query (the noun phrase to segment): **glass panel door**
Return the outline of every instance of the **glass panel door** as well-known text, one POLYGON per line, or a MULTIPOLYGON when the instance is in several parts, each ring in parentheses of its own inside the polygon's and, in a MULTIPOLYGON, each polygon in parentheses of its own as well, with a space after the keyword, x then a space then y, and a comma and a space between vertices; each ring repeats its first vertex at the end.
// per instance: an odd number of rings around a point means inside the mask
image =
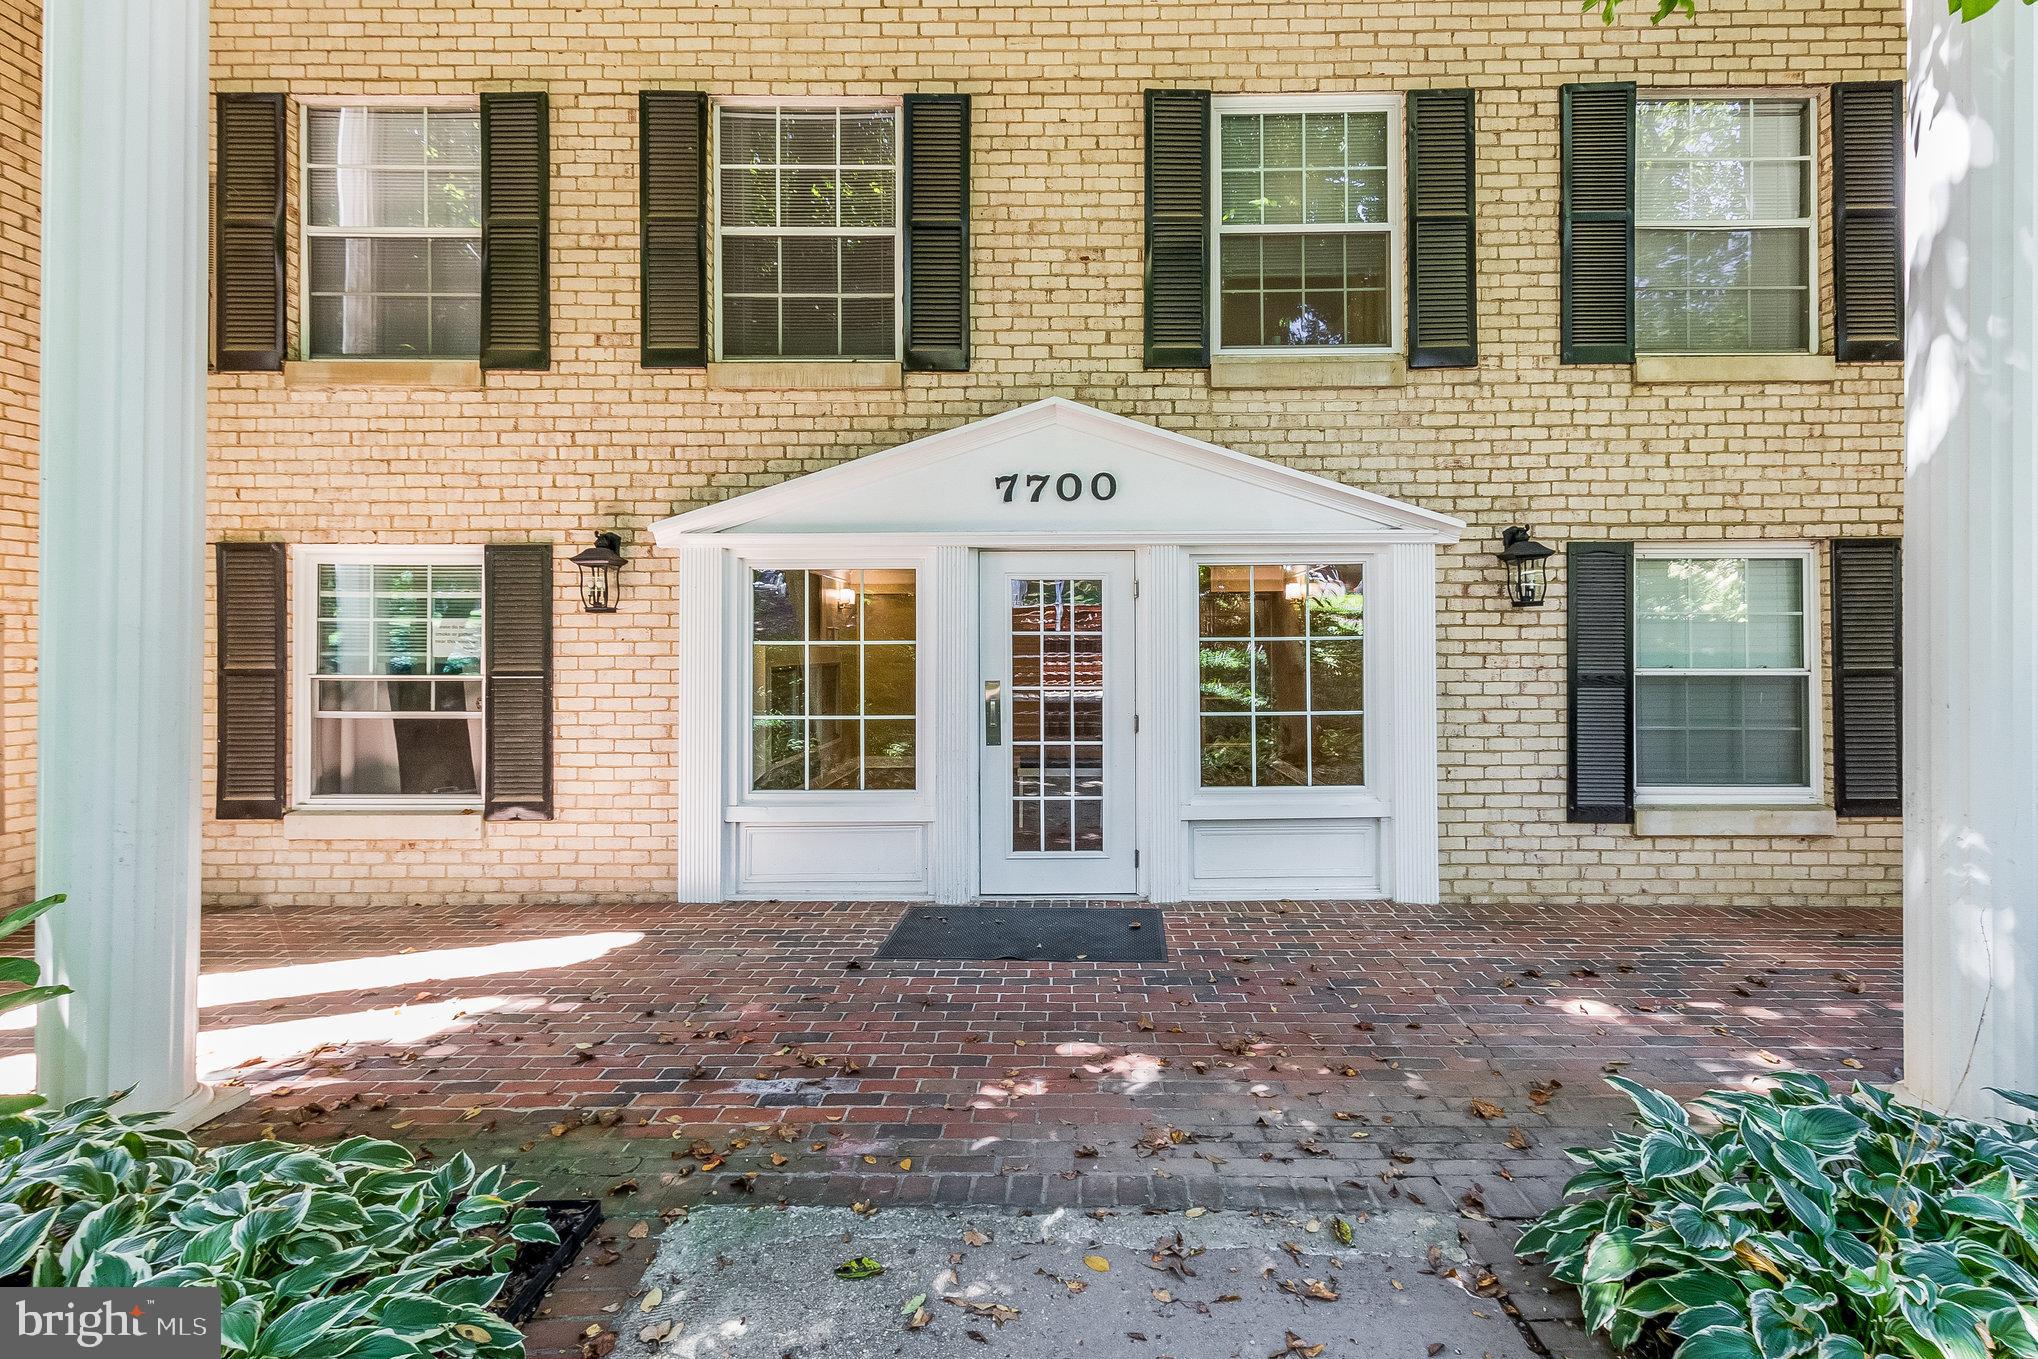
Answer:
POLYGON ((982 613, 984 732, 981 796, 982 891, 990 895, 1118 895, 1136 889, 1130 796, 1132 784, 1131 556, 1123 553, 985 553, 982 559, 982 613))

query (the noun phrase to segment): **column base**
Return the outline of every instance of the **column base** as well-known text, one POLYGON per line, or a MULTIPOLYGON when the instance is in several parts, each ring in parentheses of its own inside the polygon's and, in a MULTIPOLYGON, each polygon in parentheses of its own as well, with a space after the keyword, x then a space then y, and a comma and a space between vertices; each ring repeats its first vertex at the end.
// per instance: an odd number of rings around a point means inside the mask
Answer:
POLYGON ((179 1131, 190 1132, 247 1104, 253 1097, 253 1092, 244 1085, 201 1083, 193 1093, 165 1112, 162 1118, 164 1124, 179 1131))

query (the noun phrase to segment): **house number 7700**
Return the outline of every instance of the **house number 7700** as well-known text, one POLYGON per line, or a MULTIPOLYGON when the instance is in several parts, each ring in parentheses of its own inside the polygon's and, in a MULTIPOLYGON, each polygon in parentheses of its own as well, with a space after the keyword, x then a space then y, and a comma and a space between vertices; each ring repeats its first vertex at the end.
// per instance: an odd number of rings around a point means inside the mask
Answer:
POLYGON ((1058 475, 1042 474, 1005 474, 994 477, 994 485, 1002 490, 1003 503, 1014 503, 1021 496, 1030 503, 1039 503, 1051 484, 1058 499, 1067 502, 1078 501, 1087 493, 1090 498, 1106 502, 1115 496, 1117 489, 1116 477, 1108 472, 1099 472, 1086 479, 1077 472, 1065 472, 1058 475))

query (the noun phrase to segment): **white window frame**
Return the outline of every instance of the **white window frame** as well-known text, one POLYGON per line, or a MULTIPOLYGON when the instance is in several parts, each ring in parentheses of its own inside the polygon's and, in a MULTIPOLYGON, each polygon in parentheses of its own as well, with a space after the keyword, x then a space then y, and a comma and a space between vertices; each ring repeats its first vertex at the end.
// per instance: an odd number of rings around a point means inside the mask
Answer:
POLYGON ((484 730, 482 761, 476 772, 479 791, 475 797, 315 794, 312 741, 316 694, 318 645, 318 568, 322 565, 436 565, 485 566, 482 546, 431 544, 345 545, 299 544, 292 547, 292 643, 291 673, 293 810, 366 810, 399 811, 466 810, 480 809, 486 795, 486 620, 488 607, 485 570, 482 579, 483 647, 479 672, 470 678, 484 681, 483 709, 476 715, 484 730))
POLYGON ((1213 230, 1208 293, 1209 337, 1212 354, 1260 357, 1304 357, 1330 355, 1396 355, 1405 352, 1405 250, 1403 96, 1389 92, 1339 95, 1220 95, 1211 99, 1209 211, 1213 230), (1386 235, 1389 314, 1388 343, 1381 345, 1226 346, 1222 342, 1222 241, 1225 234, 1327 234, 1382 234, 1386 235), (1309 223, 1225 227, 1222 221, 1222 118, 1229 113, 1310 113, 1385 112, 1387 119, 1387 204, 1385 225, 1309 223))
POLYGON ((903 241, 905 129, 901 97, 731 96, 711 99, 709 110, 710 135, 706 196, 711 245, 708 284, 710 335, 713 361, 747 363, 843 363, 901 361, 903 353, 904 305, 903 241), (784 237, 801 236, 840 237, 850 234, 869 236, 889 233, 893 240, 894 347, 889 360, 867 356, 746 356, 730 359, 723 354, 723 299, 720 282, 723 272, 723 243, 725 235, 784 237), (720 222, 721 112, 726 109, 861 112, 888 110, 894 118, 894 219, 890 228, 796 227, 726 227, 720 222))
POLYGON ((298 356, 307 360, 354 363, 399 363, 423 361, 465 361, 478 359, 481 346, 479 331, 474 355, 369 356, 317 355, 312 350, 310 241, 318 237, 447 238, 480 239, 483 227, 464 228, 422 227, 321 227, 310 224, 311 182, 309 124, 313 110, 360 108, 474 113, 479 117, 480 100, 474 96, 431 96, 363 95, 359 96, 314 96, 297 99, 297 213, 299 228, 297 247, 298 356))
MULTIPOLYGON (((1821 353, 1821 242, 1819 234, 1821 191, 1820 158, 1822 127, 1819 116, 1820 101, 1815 93, 1802 87, 1747 88, 1641 89, 1636 92, 1637 120, 1643 103, 1658 102, 1790 100, 1802 103, 1806 110, 1807 198, 1804 217, 1793 219, 1763 219, 1708 221, 1644 222, 1639 199, 1640 150, 1637 140, 1635 170, 1637 190, 1634 227, 1638 237, 1643 230, 1728 230, 1803 229, 1806 234, 1806 254, 1808 346, 1802 350, 1745 351, 1753 355, 1821 353)), ((1640 348, 1640 322, 1636 324, 1637 356, 1690 357, 1719 356, 1741 352, 1714 350, 1654 350, 1640 348)), ((1638 309, 1640 288, 1631 277, 1631 305, 1638 309)), ((1633 265, 1639 270, 1639 251, 1633 265)))
POLYGON ((928 615, 932 602, 933 561, 917 556, 859 550, 846 543, 840 552, 795 549, 730 555, 727 582, 729 640, 726 676, 730 759, 726 761, 725 804, 729 809, 754 813, 793 812, 800 808, 830 807, 863 815, 918 815, 930 793, 934 773, 932 753, 934 686, 928 615), (758 789, 753 787, 755 749, 753 735, 754 600, 751 577, 754 571, 905 570, 914 574, 914 691, 915 781, 912 789, 758 789))
POLYGON ((1229 810, 1241 815, 1279 811, 1301 817, 1341 814, 1384 815, 1386 754, 1377 743, 1384 738, 1377 716, 1390 688, 1381 670, 1390 664, 1384 632, 1376 626, 1380 608, 1386 607, 1386 556, 1371 547, 1356 549, 1314 545, 1191 551, 1185 554, 1185 673, 1181 689, 1186 717, 1185 797, 1201 817, 1229 810), (1355 784, 1207 786, 1202 783, 1201 623, 1198 597, 1201 569, 1210 565, 1355 564, 1361 568, 1361 590, 1365 600, 1363 637, 1365 650, 1362 680, 1363 783, 1355 784))
MULTIPOLYGON (((1724 785, 1711 786, 1645 785, 1637 782, 1634 792, 1637 806, 1731 805, 1756 807, 1822 805, 1825 756, 1820 665, 1821 650, 1820 585, 1817 548, 1807 543, 1738 542, 1697 544, 1651 543, 1635 545, 1635 559, 1783 559, 1801 562, 1803 597, 1801 666, 1794 668, 1667 668, 1632 666, 1631 677, 1636 693, 1630 736, 1639 773, 1640 744, 1639 691, 1643 677, 1768 676, 1803 677, 1806 681, 1807 784, 1794 786, 1724 785)), ((1630 629, 1638 629, 1638 603, 1630 600, 1630 629)))

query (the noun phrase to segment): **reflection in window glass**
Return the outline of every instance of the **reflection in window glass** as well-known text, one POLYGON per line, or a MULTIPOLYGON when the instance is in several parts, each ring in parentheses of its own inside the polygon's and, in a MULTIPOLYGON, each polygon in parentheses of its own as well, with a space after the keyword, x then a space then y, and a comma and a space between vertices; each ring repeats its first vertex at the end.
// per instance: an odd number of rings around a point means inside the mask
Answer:
POLYGON ((1313 347, 1384 347, 1391 344, 1389 157, 1390 113, 1380 110, 1221 113, 1219 119, 1219 341, 1222 348, 1313 347))
POLYGON ((1360 565, 1211 564, 1199 567, 1199 685, 1201 785, 1205 787, 1355 786, 1364 784, 1364 690, 1363 591, 1360 565))
POLYGON ((752 788, 761 791, 808 790, 910 790, 916 786, 916 579, 911 569, 820 570, 796 569, 752 571, 752 788))
POLYGON ((897 279, 896 110, 840 109, 726 107, 718 108, 719 334, 723 358, 894 358, 897 279))
POLYGON ((1805 352, 1811 348, 1813 167, 1810 105, 1803 99, 1642 99, 1637 106, 1636 328, 1638 349, 1653 352, 1805 352))
POLYGON ((482 571, 479 564, 392 563, 320 563, 317 569, 317 650, 311 683, 313 795, 379 798, 478 798, 482 757, 482 571))
POLYGON ((1639 786, 1662 788, 1757 787, 1802 788, 1809 785, 1809 672, 1805 651, 1806 599, 1804 559, 1795 557, 1639 557, 1635 563, 1636 779, 1639 786))
POLYGON ((313 108, 307 111, 304 173, 308 350, 311 357, 474 357, 479 351, 481 191, 479 114, 475 109, 348 107, 313 108))

